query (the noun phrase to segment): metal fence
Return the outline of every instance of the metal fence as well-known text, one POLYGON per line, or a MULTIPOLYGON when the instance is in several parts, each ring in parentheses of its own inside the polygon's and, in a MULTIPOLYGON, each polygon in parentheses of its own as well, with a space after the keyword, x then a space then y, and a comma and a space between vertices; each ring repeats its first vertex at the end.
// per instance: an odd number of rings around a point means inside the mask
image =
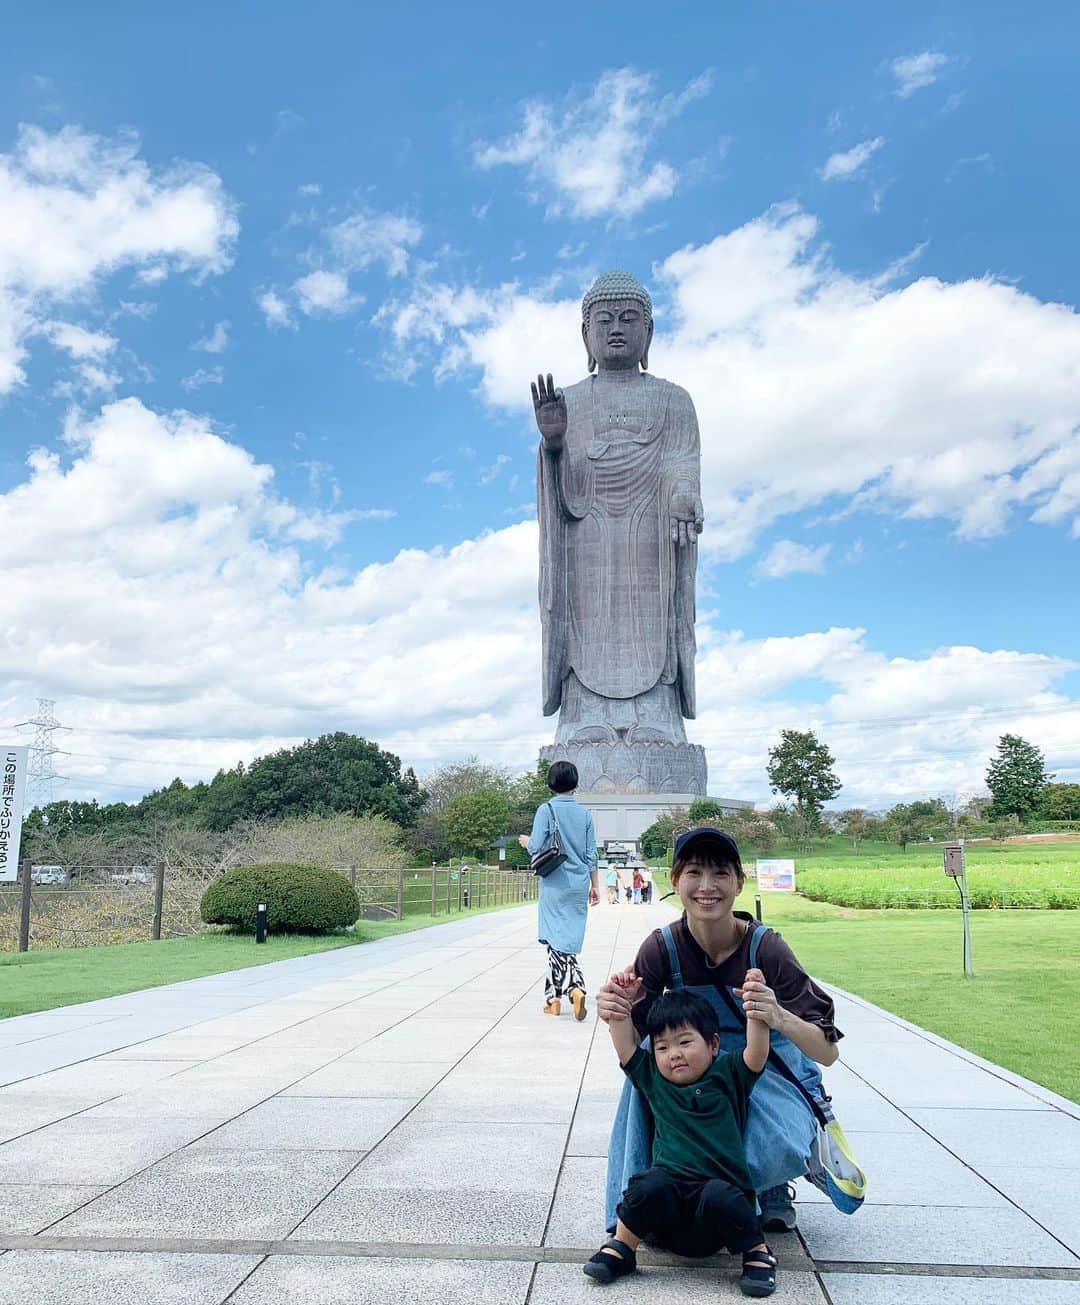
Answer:
MULTIPOLYGON (((198 907, 206 887, 222 872, 218 869, 165 867, 63 866, 64 882, 35 883, 25 862, 17 884, 0 884, 0 951, 75 947, 183 937, 205 930, 198 907)), ((439 866, 422 869, 367 869, 354 866, 337 866, 357 891, 361 920, 399 920, 412 916, 438 916, 493 909, 537 900, 540 881, 527 870, 488 866, 461 868, 439 866)))

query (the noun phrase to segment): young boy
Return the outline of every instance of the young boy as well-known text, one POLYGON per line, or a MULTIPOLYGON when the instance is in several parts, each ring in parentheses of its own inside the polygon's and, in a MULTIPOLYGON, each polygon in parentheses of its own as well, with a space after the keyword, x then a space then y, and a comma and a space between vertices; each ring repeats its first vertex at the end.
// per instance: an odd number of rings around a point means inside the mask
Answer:
MULTIPOLYGON (((715 1010, 701 994, 678 988, 658 997, 647 1017, 652 1054, 637 1046, 633 1022, 628 1016, 609 1022, 610 1036, 624 1072, 650 1104, 655 1124, 652 1168, 631 1177, 619 1206, 616 1232, 583 1267, 586 1275, 604 1284, 636 1271, 636 1249, 644 1237, 651 1237, 675 1253, 696 1258, 712 1255, 723 1247, 742 1255, 741 1291, 748 1296, 768 1296, 775 1290, 775 1260, 763 1241, 742 1141, 750 1094, 768 1059, 769 1025, 747 1012, 747 1043, 744 1051, 719 1054, 719 1028, 715 1010)), ((613 978, 634 1002, 642 991, 641 979, 616 974, 613 978)), ((759 969, 750 969, 745 981, 765 981, 759 969)))

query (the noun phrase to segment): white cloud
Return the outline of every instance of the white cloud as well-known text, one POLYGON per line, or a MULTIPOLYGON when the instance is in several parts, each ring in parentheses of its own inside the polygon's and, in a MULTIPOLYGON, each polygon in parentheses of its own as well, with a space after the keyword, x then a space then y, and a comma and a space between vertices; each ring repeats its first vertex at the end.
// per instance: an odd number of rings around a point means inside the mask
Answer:
POLYGON ((545 205, 548 215, 615 219, 636 214, 651 203, 671 197, 678 183, 678 169, 668 160, 651 162, 647 156, 657 131, 678 116, 689 103, 710 93, 711 76, 695 77, 679 95, 658 96, 655 77, 627 67, 604 72, 584 100, 568 96, 560 106, 537 98, 524 104, 522 125, 517 133, 496 144, 475 143, 474 160, 482 170, 510 164, 525 169, 532 201, 545 205))
POLYGON ((93 331, 79 325, 62 321, 44 323, 43 330, 55 346, 66 352, 74 359, 89 359, 100 360, 112 351, 117 345, 117 338, 106 333, 93 331))
POLYGON ((454 479, 453 474, 449 469, 443 468, 439 468, 428 473, 424 478, 424 483, 435 486, 441 486, 448 489, 453 487, 454 479))
MULTIPOLYGON (((27 339, 59 304, 91 298, 106 278, 125 266, 162 280, 173 269, 199 277, 224 271, 230 264, 238 227, 233 205, 216 174, 195 164, 177 164, 156 173, 138 155, 139 142, 133 135, 109 141, 69 126, 51 134, 37 127, 21 127, 13 152, 0 158, 0 395, 23 382, 27 339)), ((70 343, 77 328, 69 327, 65 337, 70 343)))
POLYGON ((215 384, 219 385, 223 383, 225 374, 223 366, 217 365, 210 368, 199 368, 193 373, 183 378, 180 383, 184 389, 191 391, 206 385, 215 384))
POLYGON ((951 61, 950 57, 938 51, 927 50, 917 54, 899 57, 891 61, 890 67, 897 85, 894 93, 901 99, 907 99, 917 91, 935 83, 943 70, 951 61))
POLYGON ((297 193, 302 196, 309 197, 315 197, 321 195, 322 191, 321 183, 304 183, 299 186, 297 193))
MULTIPOLYGON (((173 777, 210 778, 217 768, 334 728, 360 731, 419 767, 478 751, 524 770, 553 730, 539 715, 539 625, 536 608, 537 525, 528 520, 445 549, 409 549, 351 572, 319 567, 303 544, 338 540, 347 517, 304 512, 273 494, 271 469, 188 413, 161 415, 127 399, 68 422, 62 454, 35 451, 25 480, 0 497, 0 567, 4 569, 7 636, 0 644, 0 667, 9 719, 25 718, 37 693, 56 697, 62 719, 77 728, 65 740, 68 795, 134 796, 173 777), (145 758, 132 766, 107 759, 113 755, 145 758)), ((765 755, 783 727, 814 727, 833 750, 844 786, 840 802, 870 805, 979 786, 998 735, 1012 729, 1044 747, 1051 770, 1080 777, 1080 706, 1055 687, 1075 663, 1029 651, 950 647, 921 658, 890 658, 857 629, 810 630, 791 637, 749 640, 704 611, 699 620, 699 719, 687 725, 691 737, 707 746, 713 791, 768 800, 765 755)))
POLYGON ((363 270, 380 261, 391 277, 401 276, 408 269, 411 252, 423 236, 423 227, 418 221, 405 215, 375 212, 364 208, 326 231, 325 235, 332 254, 342 268, 354 271, 363 270))
POLYGON ((388 508, 370 508, 356 510, 354 514, 355 519, 384 521, 392 519, 397 516, 397 510, 388 508))
POLYGON ((256 302, 264 314, 268 325, 272 327, 289 327, 293 326, 288 303, 273 288, 256 294, 256 302))
MULTIPOLYGON (((401 277, 409 268, 413 250, 423 237, 423 226, 408 215, 376 212, 368 208, 362 208, 322 232, 322 241, 305 252, 302 261, 314 269, 296 279, 284 294, 272 288, 256 296, 270 327, 295 326, 292 314, 295 309, 307 316, 338 316, 353 310, 365 302, 365 295, 351 288, 350 275, 366 271, 379 264, 391 278, 401 277)), ((399 370, 394 373, 404 380, 399 370)))
POLYGON ((347 276, 342 272, 319 269, 297 280, 293 286, 300 310, 307 315, 325 314, 336 315, 346 312, 356 304, 362 302, 363 296, 351 294, 347 276))
MULTIPOLYGON (((952 521, 963 539, 1001 533, 1020 512, 1038 523, 1065 525, 1080 537, 1080 316, 1068 306, 1049 303, 990 278, 951 283, 915 273, 907 259, 866 278, 843 274, 831 264, 812 215, 786 204, 704 244, 679 249, 656 267, 653 289, 663 309, 651 355, 651 369, 686 386, 697 406, 702 435, 706 551, 729 558, 745 553, 760 530, 781 517, 835 499, 860 509, 952 521)), ((512 284, 492 289, 420 284, 410 299, 387 304, 376 319, 392 333, 398 353, 434 358, 437 375, 479 376, 480 391, 491 404, 529 414, 528 378, 543 370, 565 384, 585 374, 578 302, 512 284)))
POLYGON ((757 574, 767 579, 777 579, 796 573, 824 574, 825 563, 831 548, 829 544, 813 547, 784 539, 776 542, 756 568, 757 574))
POLYGON ((885 138, 879 136, 862 142, 847 151, 832 154, 819 172, 821 179, 827 181, 836 180, 847 181, 856 178, 870 158, 885 144, 885 138))
POLYGON ((216 323, 209 335, 195 342, 191 348, 215 354, 223 353, 227 348, 229 343, 229 334, 230 324, 227 319, 216 323))
POLYGON ((511 462, 510 456, 500 453, 496 457, 493 463, 483 470, 479 479, 479 485, 485 486, 493 482, 500 474, 503 468, 511 462))

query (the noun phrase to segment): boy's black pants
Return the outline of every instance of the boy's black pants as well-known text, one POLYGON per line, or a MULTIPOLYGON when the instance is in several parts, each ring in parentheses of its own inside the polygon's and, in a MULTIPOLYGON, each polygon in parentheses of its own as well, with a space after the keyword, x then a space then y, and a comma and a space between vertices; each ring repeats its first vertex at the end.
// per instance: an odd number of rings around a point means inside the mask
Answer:
POLYGON ((694 1258, 709 1256, 725 1247, 733 1253, 740 1253, 760 1244, 763 1240, 758 1216, 753 1205, 741 1190, 723 1180, 690 1179, 676 1176, 658 1166, 630 1177, 617 1212, 624 1225, 638 1237, 650 1239, 677 1254, 694 1258))

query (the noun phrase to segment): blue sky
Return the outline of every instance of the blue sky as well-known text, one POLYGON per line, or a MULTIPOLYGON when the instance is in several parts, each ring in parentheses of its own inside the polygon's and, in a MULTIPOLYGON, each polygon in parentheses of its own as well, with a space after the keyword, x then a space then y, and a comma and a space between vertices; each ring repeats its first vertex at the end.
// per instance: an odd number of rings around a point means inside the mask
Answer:
POLYGON ((848 803, 974 792, 998 734, 1010 728, 1039 743, 1062 778, 1080 778, 1075 574, 1080 536, 1078 184, 1069 166, 1076 125, 1072 61, 1080 20, 1065 5, 1013 16, 973 6, 754 5, 549 6, 539 19, 494 4, 460 10, 191 5, 173 13, 51 5, 8 15, 0 74, 0 502, 10 526, 0 552, 10 592, 0 724, 27 718, 42 695, 73 728, 57 794, 132 797, 180 772, 187 780, 328 728, 357 729, 421 769, 472 752, 524 768, 554 727, 539 716, 530 374, 542 367, 568 383, 584 373, 574 305, 596 272, 624 264, 650 283, 658 308, 653 370, 689 387, 701 417, 706 511, 699 580, 701 719, 689 728, 709 749, 712 791, 767 800, 764 754, 783 726, 814 726, 835 749, 848 803))

